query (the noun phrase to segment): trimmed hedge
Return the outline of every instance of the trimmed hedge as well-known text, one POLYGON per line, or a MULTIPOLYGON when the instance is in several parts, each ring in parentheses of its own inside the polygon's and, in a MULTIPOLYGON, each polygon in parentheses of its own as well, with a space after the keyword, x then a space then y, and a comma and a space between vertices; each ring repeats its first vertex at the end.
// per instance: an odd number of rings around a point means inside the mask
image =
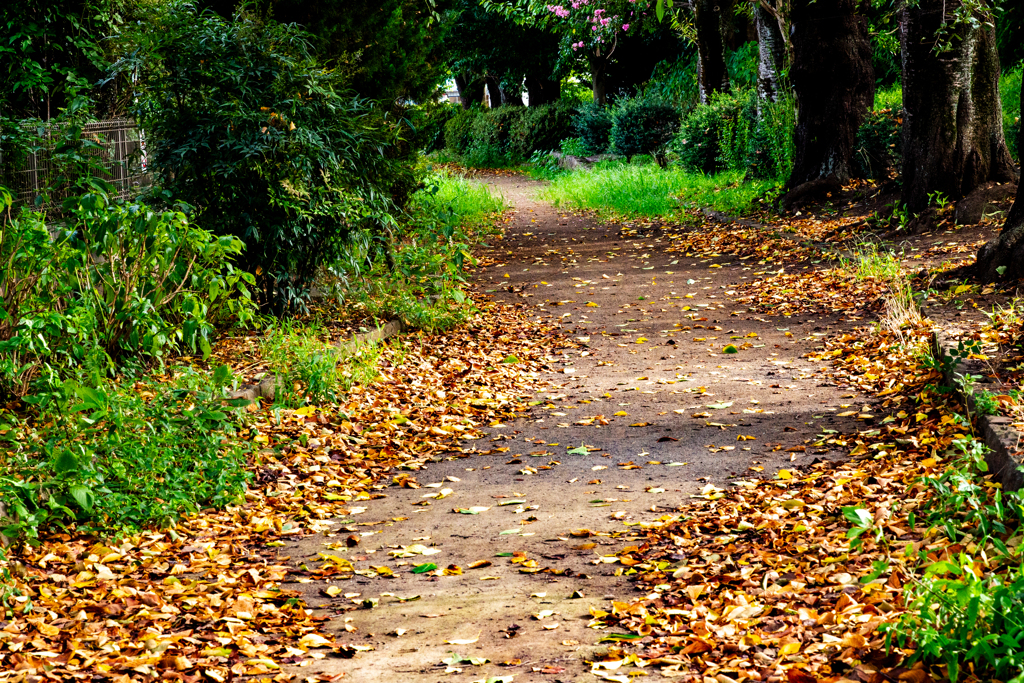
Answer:
POLYGON ((651 154, 663 168, 666 164, 665 155, 668 145, 679 129, 680 113, 677 108, 668 104, 640 97, 622 100, 615 110, 611 132, 611 137, 615 150, 626 157, 628 162, 634 155, 651 154))
POLYGON ((788 99, 763 104, 762 118, 758 120, 756 92, 751 88, 725 93, 716 93, 708 104, 699 105, 683 122, 672 146, 684 168, 691 171, 709 174, 727 170, 743 170, 751 178, 783 178, 788 176, 792 164, 794 116, 793 102, 788 99))
POLYGON ((460 112, 445 124, 445 137, 446 147, 455 154, 460 156, 465 164, 476 167, 489 167, 510 165, 527 158, 535 151, 549 151, 558 149, 561 140, 572 135, 573 106, 559 103, 530 108, 511 106, 505 106, 487 110, 476 109, 460 112))

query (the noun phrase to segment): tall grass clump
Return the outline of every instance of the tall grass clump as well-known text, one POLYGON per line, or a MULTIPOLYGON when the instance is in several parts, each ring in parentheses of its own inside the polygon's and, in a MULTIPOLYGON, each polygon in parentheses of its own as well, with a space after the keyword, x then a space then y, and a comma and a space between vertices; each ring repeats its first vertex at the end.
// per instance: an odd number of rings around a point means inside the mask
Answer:
POLYGON ((709 175, 691 173, 679 168, 663 170, 652 164, 628 164, 614 162, 600 165, 591 170, 557 176, 545 191, 544 197, 558 206, 585 208, 608 211, 616 214, 644 216, 668 216, 689 205, 710 207, 728 213, 743 213, 750 209, 754 201, 778 187, 780 181, 762 180, 743 182, 745 173, 741 171, 730 171, 709 175))

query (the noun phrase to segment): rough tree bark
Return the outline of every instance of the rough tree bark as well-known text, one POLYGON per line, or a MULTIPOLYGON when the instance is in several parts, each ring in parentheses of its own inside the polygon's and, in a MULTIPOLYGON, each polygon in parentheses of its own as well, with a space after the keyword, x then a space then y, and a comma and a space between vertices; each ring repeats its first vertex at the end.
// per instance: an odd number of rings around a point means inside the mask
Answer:
POLYGON ((459 94, 460 104, 463 109, 468 109, 474 104, 482 102, 483 98, 485 85, 482 79, 469 75, 455 75, 454 80, 459 94))
POLYGON ((722 4, 728 0, 692 0, 698 57, 698 90, 701 103, 707 103, 714 92, 724 92, 729 90, 729 81, 725 58, 725 43, 724 36, 725 14, 722 4))
POLYGON ((1016 182, 1016 172, 1005 142, 998 82, 1000 73, 995 31, 991 14, 977 15, 978 25, 965 22, 954 23, 951 17, 960 7, 960 0, 921 0, 914 6, 905 8, 901 13, 903 93, 905 114, 903 128, 903 201, 911 213, 925 212, 930 202, 929 195, 940 191, 947 199, 959 200, 984 182, 1016 182), (937 40, 945 48, 936 50, 937 40))
POLYGON ((759 50, 757 87, 758 101, 758 119, 761 115, 762 102, 777 102, 785 89, 782 79, 786 58, 786 45, 777 3, 770 0, 752 0, 752 9, 759 50))
POLYGON ((795 133, 794 167, 787 185, 790 191, 782 201, 783 208, 792 207, 795 201, 836 190, 852 177, 852 159, 856 133, 873 103, 874 93, 874 74, 866 19, 856 15, 857 0, 795 0, 792 9, 792 43, 794 54, 791 78, 798 105, 798 118, 795 133))
MULTIPOLYGON (((972 274, 979 279, 988 282, 1015 280, 1024 277, 1024 174, 1019 179, 1016 197, 998 238, 984 245, 980 250, 972 274)), ((1021 103, 1024 107, 1024 89, 1021 93, 1021 103)))

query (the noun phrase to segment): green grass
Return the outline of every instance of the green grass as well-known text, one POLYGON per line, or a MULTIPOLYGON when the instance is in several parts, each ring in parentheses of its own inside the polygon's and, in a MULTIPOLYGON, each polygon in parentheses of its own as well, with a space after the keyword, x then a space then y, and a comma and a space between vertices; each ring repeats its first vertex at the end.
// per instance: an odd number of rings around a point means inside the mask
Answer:
POLYGON ((1020 143, 1019 134, 1021 124, 1020 97, 1024 72, 1024 64, 1020 64, 1015 67, 1004 71, 1000 79, 1000 92, 1004 117, 1004 133, 1011 152, 1018 160, 1022 151, 1017 147, 1020 143))
POLYGON ((424 188, 416 192, 411 198, 410 209, 413 224, 437 221, 458 225, 465 228, 479 228, 489 223, 491 215, 505 210, 508 206, 502 197, 493 195, 486 186, 443 171, 433 173, 424 181, 424 188))
POLYGON ((771 180, 743 182, 744 171, 730 171, 708 176, 690 173, 678 168, 663 170, 652 164, 644 165, 610 162, 586 171, 579 171, 562 175, 554 179, 542 196, 559 207, 574 207, 608 211, 623 215, 656 217, 672 215, 687 206, 708 207, 730 214, 738 214, 748 212, 756 200, 769 194, 781 186, 781 181, 771 180))
POLYGON ((896 83, 887 87, 876 89, 873 109, 876 111, 883 109, 891 109, 898 110, 902 108, 902 89, 901 84, 896 83))
POLYGON ((407 219, 394 234, 391 267, 382 259, 376 257, 369 243, 354 246, 347 262, 338 264, 323 276, 319 284, 324 290, 333 292, 339 299, 357 307, 376 318, 398 317, 416 328, 432 331, 446 330, 458 326, 477 312, 472 300, 462 291, 467 266, 474 263, 471 251, 495 231, 495 216, 507 207, 504 199, 491 193, 486 186, 446 172, 436 172, 427 177, 423 187, 412 196, 407 219))

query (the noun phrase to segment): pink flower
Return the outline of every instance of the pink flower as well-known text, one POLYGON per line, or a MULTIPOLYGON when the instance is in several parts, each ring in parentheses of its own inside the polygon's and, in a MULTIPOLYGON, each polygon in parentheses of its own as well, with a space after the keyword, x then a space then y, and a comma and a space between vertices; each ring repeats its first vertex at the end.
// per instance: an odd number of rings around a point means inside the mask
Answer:
POLYGON ((622 26, 622 30, 624 31, 628 31, 630 26, 630 24, 623 24, 622 26))

